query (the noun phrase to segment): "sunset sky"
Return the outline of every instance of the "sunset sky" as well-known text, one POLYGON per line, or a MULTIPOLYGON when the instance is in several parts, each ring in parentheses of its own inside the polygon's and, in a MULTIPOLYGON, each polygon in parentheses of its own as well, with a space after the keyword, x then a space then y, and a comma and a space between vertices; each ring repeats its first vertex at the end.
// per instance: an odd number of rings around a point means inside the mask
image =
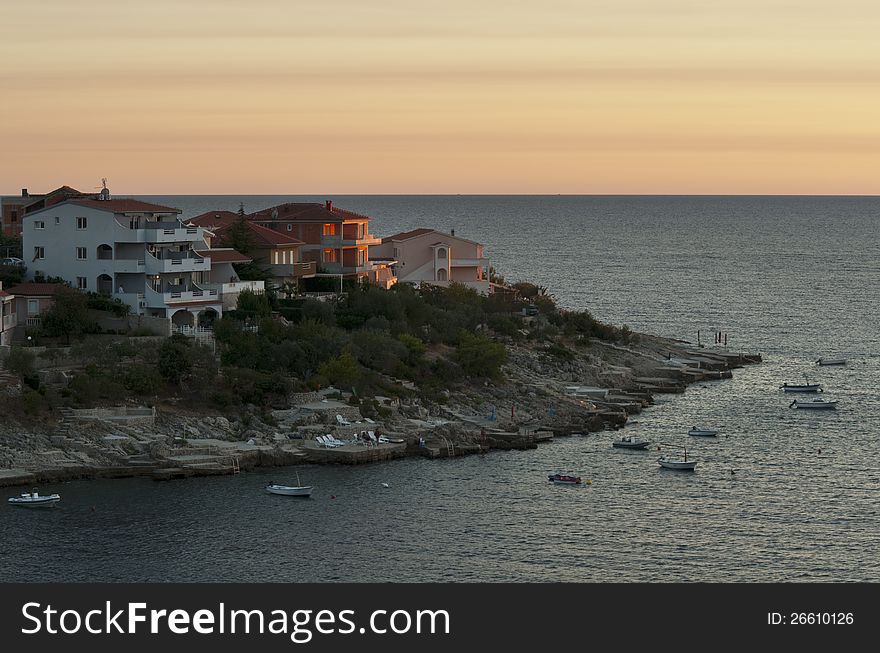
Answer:
POLYGON ((880 3, 875 0, 476 0, 329 0, 307 2, 294 0, 0 0, 0 74, 5 96, 0 109, 0 193, 41 192, 65 184, 89 191, 105 176, 115 194, 282 193, 750 193, 880 194, 880 3))

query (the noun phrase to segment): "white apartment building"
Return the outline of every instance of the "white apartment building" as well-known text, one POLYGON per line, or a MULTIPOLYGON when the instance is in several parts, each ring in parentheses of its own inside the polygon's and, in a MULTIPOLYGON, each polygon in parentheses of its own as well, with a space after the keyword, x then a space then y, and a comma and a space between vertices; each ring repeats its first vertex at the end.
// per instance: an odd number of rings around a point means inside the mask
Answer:
MULTIPOLYGON (((129 305, 133 314, 170 318, 177 326, 197 326, 222 315, 225 291, 237 293, 246 288, 262 293, 264 282, 241 282, 227 256, 217 256, 224 261, 212 266, 211 250, 197 252, 196 248, 204 248, 205 237, 203 229, 185 225, 179 218, 180 210, 132 199, 112 199, 105 188, 95 199, 71 199, 27 215, 23 222, 23 256, 28 267, 28 277, 61 277, 73 287, 114 297, 129 305)), ((236 304, 227 297, 226 306, 236 304)))

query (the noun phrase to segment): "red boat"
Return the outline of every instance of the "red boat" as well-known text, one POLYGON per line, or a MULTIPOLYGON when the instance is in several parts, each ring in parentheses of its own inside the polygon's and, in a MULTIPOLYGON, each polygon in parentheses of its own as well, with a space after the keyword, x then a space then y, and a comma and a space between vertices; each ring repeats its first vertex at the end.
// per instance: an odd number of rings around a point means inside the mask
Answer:
POLYGON ((576 485, 582 483, 581 477, 568 473, 556 472, 547 476, 549 481, 556 484, 565 484, 576 485))

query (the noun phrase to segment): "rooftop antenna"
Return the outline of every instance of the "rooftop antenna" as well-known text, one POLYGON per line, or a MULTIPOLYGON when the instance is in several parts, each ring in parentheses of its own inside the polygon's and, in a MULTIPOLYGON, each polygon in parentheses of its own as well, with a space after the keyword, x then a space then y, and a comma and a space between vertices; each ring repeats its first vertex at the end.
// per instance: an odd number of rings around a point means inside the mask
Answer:
POLYGON ((98 198, 100 200, 108 200, 111 198, 109 190, 107 186, 107 178, 102 178, 102 186, 98 198))

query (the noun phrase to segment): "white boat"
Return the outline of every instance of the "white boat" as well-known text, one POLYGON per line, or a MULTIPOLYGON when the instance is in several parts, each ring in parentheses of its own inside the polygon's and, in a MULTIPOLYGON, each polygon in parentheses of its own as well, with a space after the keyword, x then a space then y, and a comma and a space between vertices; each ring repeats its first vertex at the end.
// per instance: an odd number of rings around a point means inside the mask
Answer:
POLYGON ((564 473, 560 471, 556 471, 555 473, 548 475, 548 480, 554 484, 575 485, 580 485, 582 481, 581 477, 569 472, 564 473))
POLYGON ((818 397, 817 399, 804 401, 795 400, 788 406, 801 409, 814 409, 835 410, 838 402, 836 401, 826 401, 818 397))
POLYGON ((688 435, 695 436, 703 436, 708 437, 717 436, 720 430, 706 427, 694 426, 688 431, 688 435))
POLYGON ((15 506, 31 508, 41 508, 52 507, 61 500, 60 495, 56 494, 46 495, 39 495, 35 489, 32 493, 23 493, 17 497, 12 497, 7 500, 9 504, 15 506))
POLYGON ((612 446, 616 448, 637 449, 644 449, 651 444, 649 441, 640 439, 636 436, 624 436, 620 438, 612 441, 612 446))
POLYGON ((673 457, 665 455, 658 458, 658 462, 662 468, 683 471, 694 471, 696 465, 696 461, 688 460, 686 448, 684 449, 682 457, 673 457))
POLYGON ((301 486, 298 474, 297 472, 297 486, 289 486, 272 483, 268 484, 265 488, 267 493, 286 496, 310 497, 312 492, 313 486, 301 486))
POLYGON ((824 366, 846 365, 848 361, 844 358, 821 358, 816 361, 819 366, 824 366))
POLYGON ((821 391, 821 384, 812 384, 808 383, 802 384, 792 384, 784 383, 781 388, 785 392, 814 393, 821 391))

